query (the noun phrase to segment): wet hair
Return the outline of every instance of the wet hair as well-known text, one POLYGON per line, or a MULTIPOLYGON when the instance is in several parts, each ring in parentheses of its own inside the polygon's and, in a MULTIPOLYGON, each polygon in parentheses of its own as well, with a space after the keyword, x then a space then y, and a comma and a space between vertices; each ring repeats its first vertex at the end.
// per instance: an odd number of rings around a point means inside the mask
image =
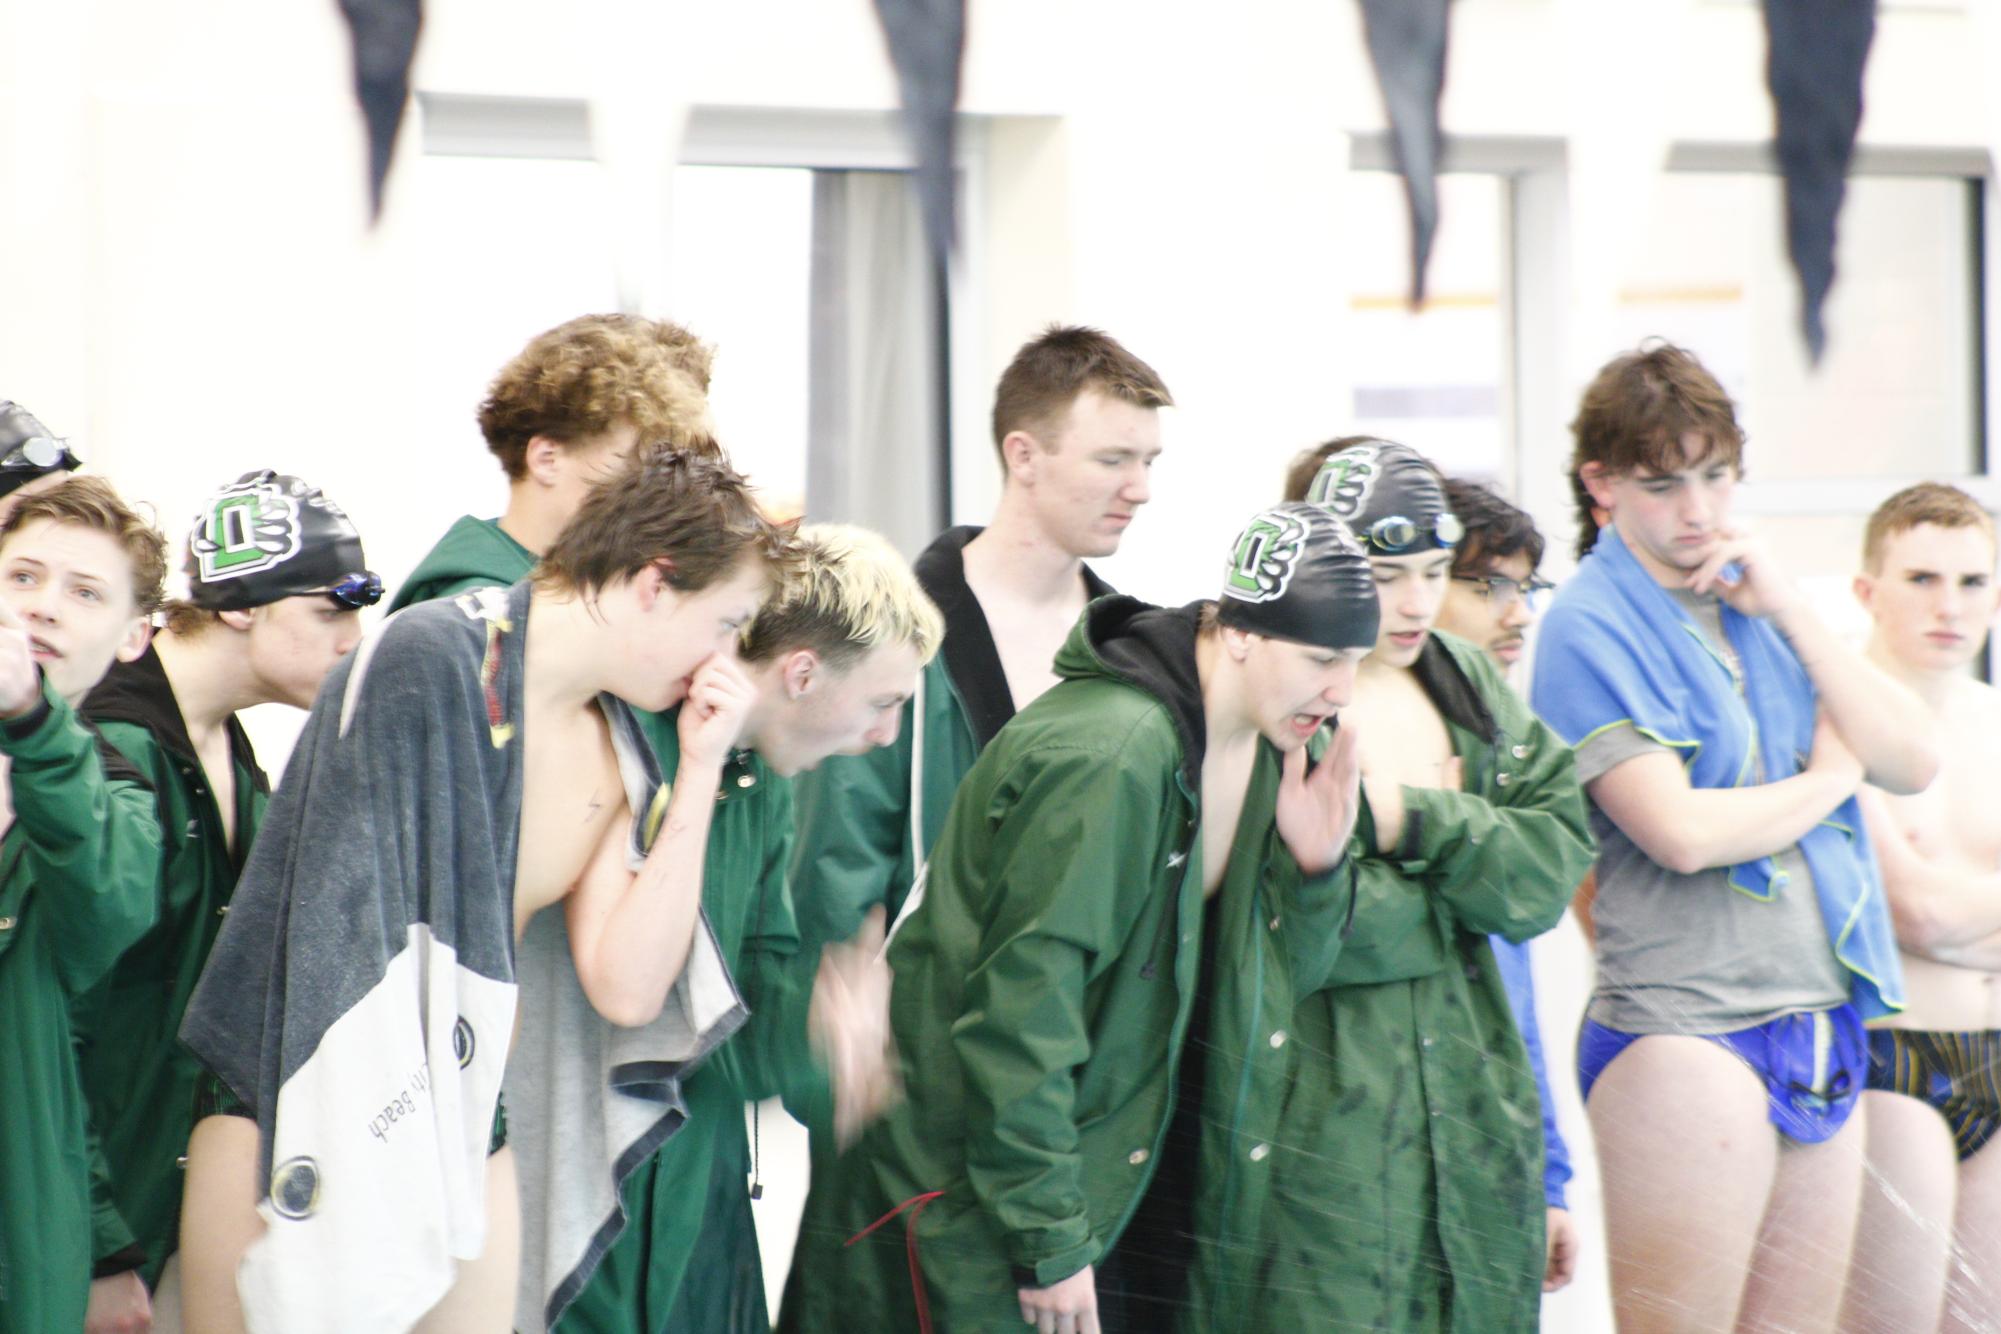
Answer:
POLYGON ((1450 507, 1466 530, 1454 553, 1452 573, 1456 577, 1482 577, 1490 573, 1495 561, 1525 553, 1532 572, 1539 566, 1545 550, 1545 541, 1531 516, 1482 484, 1455 478, 1446 478, 1444 485, 1450 507))
POLYGON ((1925 524, 1948 529, 1977 527, 1993 545, 1997 536, 1993 518, 1972 496, 1952 485, 1925 481, 1906 488, 1887 498, 1871 515, 1864 530, 1863 566, 1872 573, 1880 571, 1886 545, 1892 537, 1925 524))
POLYGON ((538 564, 534 577, 541 586, 589 594, 630 578, 649 565, 661 565, 667 585, 680 592, 698 592, 731 573, 744 558, 760 560, 781 582, 799 557, 791 526, 772 522, 759 509, 748 481, 720 457, 695 454, 666 445, 641 446, 625 464, 596 484, 538 564))
POLYGON ((72 477, 49 490, 27 496, 18 503, 0 531, 0 549, 15 534, 38 519, 85 528, 108 535, 122 548, 130 564, 132 597, 137 613, 149 616, 162 606, 167 565, 167 545, 163 534, 126 503, 104 478, 89 475, 72 477))
POLYGON ((1664 475, 1699 463, 1722 462, 1741 474, 1745 436, 1737 420, 1733 402, 1714 377, 1691 352, 1662 340, 1650 340, 1605 365, 1586 389, 1571 428, 1575 445, 1568 469, 1578 525, 1577 554, 1580 558, 1594 547, 1599 530, 1594 503, 1580 475, 1584 464, 1595 463, 1611 475, 1629 474, 1643 468, 1664 475), (1688 460, 1682 440, 1692 434, 1707 441, 1701 456, 1688 460))
POLYGON ((758 664, 795 650, 810 649, 833 668, 846 669, 879 646, 907 643, 925 663, 936 653, 944 634, 943 617, 922 588, 907 561, 880 535, 859 527, 819 523, 801 528, 796 536, 800 558, 743 632, 742 658, 758 664))
POLYGON ((498 373, 477 413, 481 433, 511 480, 525 476, 527 446, 537 435, 568 444, 630 422, 643 442, 657 442, 705 453, 716 453, 706 398, 713 352, 679 324, 623 314, 581 316, 538 335, 498 373))
POLYGON ((1001 376, 997 387, 992 419, 993 441, 1005 467, 1003 443, 1009 433, 1020 429, 1037 435, 1046 449, 1055 447, 1051 436, 1060 418, 1085 391, 1094 390, 1139 408, 1156 409, 1173 405, 1171 396, 1158 374, 1110 335, 1089 327, 1052 325, 1020 349, 1001 376))

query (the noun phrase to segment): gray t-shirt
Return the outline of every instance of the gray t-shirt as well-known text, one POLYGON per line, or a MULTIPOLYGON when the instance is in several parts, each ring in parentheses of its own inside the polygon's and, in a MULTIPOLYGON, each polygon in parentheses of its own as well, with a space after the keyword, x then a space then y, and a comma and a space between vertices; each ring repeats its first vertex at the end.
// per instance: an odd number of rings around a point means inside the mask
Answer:
MULTIPOLYGON (((1808 867, 1796 844, 1775 855, 1776 868, 1786 876, 1771 900, 1759 900, 1730 886, 1728 867, 1682 875, 1655 864, 1592 802, 1588 812, 1600 849, 1593 915, 1597 937, 1597 979, 1587 1017, 1609 1027, 1636 1033, 1718 1033, 1754 1026, 1789 1013, 1830 1008, 1848 1000, 1848 980, 1828 940, 1808 867)), ((1628 759, 1670 748, 1641 734, 1628 723, 1591 736, 1577 750, 1578 779, 1587 784, 1628 759)), ((1716 598, 1669 588, 1721 657, 1735 669, 1716 598)), ((1752 781, 1765 781, 1761 761, 1752 781)))

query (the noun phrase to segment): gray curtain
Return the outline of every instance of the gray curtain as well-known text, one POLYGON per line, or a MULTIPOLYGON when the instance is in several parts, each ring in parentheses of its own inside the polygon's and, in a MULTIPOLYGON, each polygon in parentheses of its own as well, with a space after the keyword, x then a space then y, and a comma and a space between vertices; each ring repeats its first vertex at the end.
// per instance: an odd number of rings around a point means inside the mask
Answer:
POLYGON ((914 556, 944 525, 948 458, 945 327, 941 276, 926 239, 919 204, 907 173, 886 171, 817 171, 814 180, 807 509, 809 519, 860 524, 885 534, 900 551, 914 556))

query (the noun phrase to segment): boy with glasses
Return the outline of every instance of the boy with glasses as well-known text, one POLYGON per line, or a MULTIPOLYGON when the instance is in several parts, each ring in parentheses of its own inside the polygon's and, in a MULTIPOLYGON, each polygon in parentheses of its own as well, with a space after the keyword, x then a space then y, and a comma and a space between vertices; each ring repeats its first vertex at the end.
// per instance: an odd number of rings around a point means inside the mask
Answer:
MULTIPOLYGON (((1447 477, 1445 498, 1466 531, 1453 552, 1452 577, 1436 622, 1437 628, 1485 650, 1507 679, 1523 654, 1525 633, 1552 585, 1537 574, 1545 543, 1531 516, 1479 484, 1447 477)), ((1561 1290, 1574 1276, 1580 1237, 1567 1208, 1565 1187, 1572 1174, 1568 1150, 1557 1124, 1537 1015, 1529 946, 1495 934, 1489 939, 1535 1075, 1542 1110, 1546 1223, 1545 1293, 1561 1290)))
POLYGON ((246 474, 205 501, 189 535, 185 563, 190 595, 165 607, 165 624, 138 659, 116 663, 84 702, 84 717, 146 777, 158 802, 163 838, 159 921, 75 1007, 81 1071, 106 1174, 96 1219, 98 1280, 120 1275, 129 1298, 134 1276, 156 1295, 153 1329, 179 1329, 178 1282, 162 1287, 163 1271, 178 1247, 182 1173, 200 1065, 175 1041, 182 1015, 220 927, 266 802, 269 787, 237 713, 265 702, 310 708, 321 681, 361 636, 360 610, 380 600, 381 580, 367 568, 359 534, 340 507, 304 480, 266 470, 246 474))

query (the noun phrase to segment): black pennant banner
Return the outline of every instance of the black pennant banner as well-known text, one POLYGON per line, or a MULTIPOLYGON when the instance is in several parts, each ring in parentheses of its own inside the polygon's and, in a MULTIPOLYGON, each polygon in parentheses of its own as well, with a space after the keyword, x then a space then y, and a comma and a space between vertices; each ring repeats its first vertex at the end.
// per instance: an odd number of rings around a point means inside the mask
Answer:
POLYGON ((1762 0, 1768 35, 1767 75, 1776 110, 1778 156, 1784 177, 1787 244, 1801 287, 1801 326, 1812 359, 1818 364, 1827 341, 1822 308, 1834 281, 1837 220, 1862 111, 1863 75, 1874 32, 1875 0, 1762 0))
POLYGON ((965 0, 875 0, 917 155, 916 182, 926 233, 934 253, 943 259, 955 240, 954 117, 959 95, 965 36, 965 0))
POLYGON ((1437 175, 1441 143, 1439 107, 1445 72, 1449 0, 1361 0, 1367 45, 1385 103, 1397 163, 1405 181, 1411 216, 1413 306, 1423 301, 1429 256, 1438 221, 1437 175))
POLYGON ((422 22, 421 0, 340 0, 340 8, 352 31, 355 51, 355 86, 368 134, 370 205, 371 221, 379 220, 392 153, 408 99, 409 74, 422 22))

